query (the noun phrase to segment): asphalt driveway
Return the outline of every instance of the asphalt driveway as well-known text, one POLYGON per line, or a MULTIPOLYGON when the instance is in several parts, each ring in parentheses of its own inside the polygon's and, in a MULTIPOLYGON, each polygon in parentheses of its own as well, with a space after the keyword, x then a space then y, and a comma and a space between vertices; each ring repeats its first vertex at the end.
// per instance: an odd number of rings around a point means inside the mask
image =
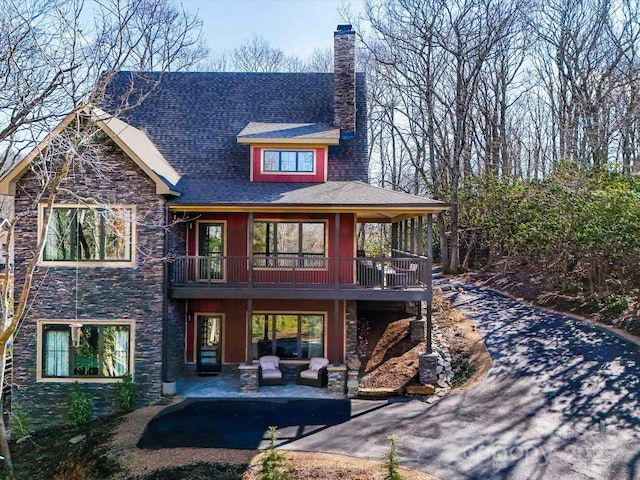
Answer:
POLYGON ((166 410, 149 424, 139 446, 150 448, 177 446, 234 446, 238 448, 265 447, 265 433, 269 425, 277 425, 280 433, 279 444, 284 449, 337 453, 379 460, 388 450, 387 435, 396 434, 401 464, 431 473, 447 480, 463 479, 640 480, 640 347, 598 327, 561 315, 541 311, 489 290, 437 279, 446 296, 467 313, 484 339, 493 359, 493 366, 483 382, 471 390, 447 397, 432 405, 417 400, 388 402, 324 400, 298 400, 242 400, 188 401, 166 410))
POLYGON ((191 398, 165 409, 148 423, 138 443, 139 448, 153 449, 186 447, 248 449, 252 450, 266 447, 266 433, 271 425, 278 428, 280 443, 334 424, 346 422, 350 419, 350 402, 345 399, 283 399, 273 398, 251 399, 203 399, 191 398))
POLYGON ((285 444, 286 449, 330 452, 379 459, 387 450, 386 435, 397 435, 401 464, 429 472, 446 480, 463 479, 640 479, 640 348, 602 329, 565 316, 541 311, 486 289, 438 280, 446 295, 469 315, 483 337, 493 359, 493 365, 486 379, 477 387, 461 394, 450 396, 430 406, 418 401, 389 403, 352 401, 352 418, 348 422, 332 426, 285 444))

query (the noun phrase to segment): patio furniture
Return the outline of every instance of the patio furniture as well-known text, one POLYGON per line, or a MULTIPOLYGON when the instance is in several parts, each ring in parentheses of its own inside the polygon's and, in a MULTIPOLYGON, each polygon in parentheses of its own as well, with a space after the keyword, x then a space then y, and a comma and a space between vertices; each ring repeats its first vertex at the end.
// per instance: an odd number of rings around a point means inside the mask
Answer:
POLYGON ((280 357, 273 355, 267 355, 259 358, 258 378, 259 382, 259 386, 278 385, 284 385, 285 383, 284 377, 279 367, 280 361, 280 357))
POLYGON ((358 283, 362 286, 382 286, 383 282, 383 273, 382 269, 377 267, 373 261, 368 259, 358 259, 358 283))
POLYGON ((327 368, 329 364, 329 360, 327 358, 319 357, 311 357, 308 368, 298 372, 296 383, 300 385, 304 385, 318 387, 325 387, 328 383, 328 375, 327 368))
POLYGON ((405 269, 396 267, 393 272, 387 275, 387 285, 394 287, 399 287, 414 286, 418 284, 418 269, 419 265, 416 263, 410 263, 408 268, 405 269))

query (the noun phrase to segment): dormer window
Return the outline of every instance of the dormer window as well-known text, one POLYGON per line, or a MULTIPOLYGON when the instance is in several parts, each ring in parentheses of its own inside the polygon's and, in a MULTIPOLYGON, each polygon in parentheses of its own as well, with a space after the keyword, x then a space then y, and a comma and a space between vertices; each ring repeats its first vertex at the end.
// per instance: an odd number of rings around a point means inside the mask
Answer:
POLYGON ((319 183, 327 181, 329 147, 339 145, 340 139, 340 129, 330 125, 315 123, 264 123, 250 122, 237 136, 238 143, 250 146, 251 182, 298 182, 319 183))
POLYGON ((263 150, 262 169, 262 173, 313 173, 315 169, 315 156, 313 150, 304 150, 300 151, 292 150, 263 150))

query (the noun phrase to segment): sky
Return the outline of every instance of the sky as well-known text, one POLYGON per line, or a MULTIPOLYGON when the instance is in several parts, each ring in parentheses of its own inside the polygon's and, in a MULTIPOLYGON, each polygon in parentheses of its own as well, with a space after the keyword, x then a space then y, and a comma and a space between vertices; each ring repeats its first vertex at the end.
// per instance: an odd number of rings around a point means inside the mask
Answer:
MULTIPOLYGON (((213 53, 234 49, 256 34, 265 38, 271 46, 279 48, 286 54, 293 54, 305 59, 316 48, 333 48, 333 34, 338 24, 344 23, 338 11, 342 1, 338 0, 180 0, 185 9, 193 12, 197 11, 203 23, 203 34, 208 45, 213 53)), ((345 0, 352 13, 357 14, 363 10, 363 0, 345 0)))

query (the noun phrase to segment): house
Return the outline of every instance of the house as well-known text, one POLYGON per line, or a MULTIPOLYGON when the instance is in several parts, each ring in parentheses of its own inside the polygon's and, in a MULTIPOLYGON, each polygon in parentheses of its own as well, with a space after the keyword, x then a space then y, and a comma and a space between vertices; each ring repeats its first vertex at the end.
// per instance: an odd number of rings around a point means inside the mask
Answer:
POLYGON ((132 375, 139 404, 157 401, 163 387, 169 392, 173 381, 194 372, 205 374, 228 370, 244 377, 247 388, 255 388, 256 362, 264 354, 278 355, 284 368, 305 364, 310 357, 327 357, 332 389, 346 393, 348 359, 357 355, 357 311, 361 301, 431 302, 431 216, 448 208, 440 202, 368 185, 365 76, 354 72, 355 33, 348 24, 335 31, 335 73, 119 73, 111 82, 103 109, 87 107, 64 120, 54 133, 73 127, 79 117, 95 126, 101 147, 99 171, 88 164, 71 166, 62 188, 50 206, 33 164, 45 155, 54 137, 50 136, 0 181, 0 193, 14 196, 15 212, 24 218, 15 226, 15 257, 16 296, 40 234, 47 236, 33 279, 32 299, 22 327, 14 342, 13 401, 44 423, 63 417, 68 409, 66 401, 73 384, 79 382, 100 414, 116 410, 115 385, 126 374, 132 375), (357 226, 367 223, 392 223, 393 250, 387 258, 374 258, 357 248, 357 226), (145 96, 138 105, 116 116, 108 114, 124 94, 145 96), (429 231, 427 251, 423 251, 422 231, 429 231), (144 85, 153 85, 152 92, 140 93, 144 85), (42 228, 45 217, 50 219, 46 233, 42 228))

